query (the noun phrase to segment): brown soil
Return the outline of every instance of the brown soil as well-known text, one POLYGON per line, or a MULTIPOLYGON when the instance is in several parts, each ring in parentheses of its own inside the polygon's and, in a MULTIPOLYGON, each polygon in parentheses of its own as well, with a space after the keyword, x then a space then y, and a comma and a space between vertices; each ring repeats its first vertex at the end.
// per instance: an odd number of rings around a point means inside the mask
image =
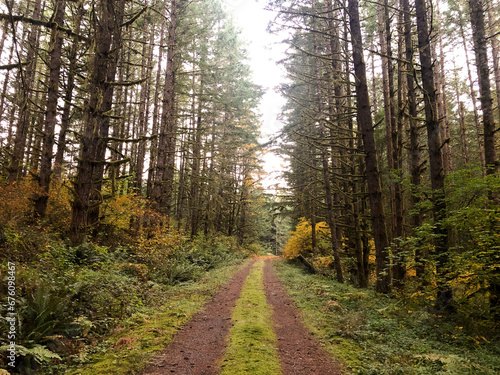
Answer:
POLYGON ((278 352, 281 365, 284 375, 315 375, 342 374, 339 364, 334 362, 329 354, 322 348, 318 342, 313 339, 301 320, 299 310, 294 306, 293 302, 286 292, 282 284, 277 278, 274 270, 271 265, 271 261, 266 261, 266 265, 264 271, 264 286, 268 304, 272 307, 273 313, 274 330, 278 339, 278 352))
POLYGON ((179 331, 173 340, 167 347, 164 352, 153 358, 152 363, 140 373, 144 375, 163 374, 200 375, 213 375, 218 374, 221 360, 226 346, 226 337, 231 326, 231 315, 236 301, 239 297, 242 287, 253 262, 242 269, 223 287, 217 293, 193 319, 179 331))
MULTIPOLYGON (((205 306, 188 324, 181 329, 167 347, 164 352, 154 357, 149 365, 142 371, 141 375, 177 374, 184 375, 215 375, 219 373, 221 363, 226 347, 227 336, 232 325, 231 318, 232 312, 236 302, 240 295, 242 287, 253 263, 252 262, 238 272, 205 306)), ((278 352, 282 370, 284 375, 311 375, 342 374, 340 367, 331 358, 311 336, 300 319, 300 314, 278 279, 271 265, 273 257, 266 258, 266 264, 264 270, 264 286, 267 300, 273 311, 272 317, 275 331, 278 341, 278 352)))

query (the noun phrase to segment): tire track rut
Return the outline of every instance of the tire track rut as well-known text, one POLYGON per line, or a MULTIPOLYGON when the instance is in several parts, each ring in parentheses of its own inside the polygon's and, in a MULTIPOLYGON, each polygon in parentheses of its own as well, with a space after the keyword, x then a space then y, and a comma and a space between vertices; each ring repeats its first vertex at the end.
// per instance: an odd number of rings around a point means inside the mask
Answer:
POLYGON ((207 302, 203 309, 192 318, 176 335, 163 352, 152 359, 152 363, 145 368, 140 374, 145 375, 176 374, 187 375, 216 375, 220 370, 220 361, 225 351, 227 335, 231 326, 231 314, 245 281, 254 262, 251 262, 241 270, 207 302))

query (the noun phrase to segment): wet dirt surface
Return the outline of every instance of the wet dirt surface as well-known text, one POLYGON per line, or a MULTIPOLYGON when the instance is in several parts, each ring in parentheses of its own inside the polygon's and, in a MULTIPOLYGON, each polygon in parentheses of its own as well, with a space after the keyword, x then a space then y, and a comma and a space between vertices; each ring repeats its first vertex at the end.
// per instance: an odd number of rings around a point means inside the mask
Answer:
POLYGON ((315 375, 342 374, 340 366, 331 359, 331 355, 324 350, 317 341, 313 339, 300 318, 300 311, 295 307, 291 298, 289 297, 282 284, 278 279, 273 268, 272 269, 271 261, 267 260, 264 272, 264 286, 268 304, 272 307, 274 328, 278 341, 278 353, 282 369, 284 375, 315 375))
MULTIPOLYGON (((145 375, 174 374, 187 375, 215 375, 219 373, 226 346, 228 333, 232 325, 231 315, 244 283, 254 262, 251 262, 243 268, 207 302, 203 309, 192 318, 177 334, 164 351, 153 358, 150 363, 140 374, 145 375)), ((274 329, 278 340, 278 353, 283 375, 319 375, 342 374, 340 365, 332 360, 331 355, 324 350, 317 341, 313 339, 304 325, 300 317, 300 311, 296 308, 276 275, 271 263, 275 257, 264 257, 266 261, 264 272, 264 288, 267 300, 273 311, 272 317, 274 329)))
POLYGON ((145 375, 156 374, 207 375, 219 374, 220 364, 226 345, 226 338, 231 326, 231 314, 236 302, 240 295, 241 289, 253 263, 252 262, 238 272, 226 285, 222 287, 212 299, 208 301, 202 310, 177 333, 173 340, 162 353, 154 357, 151 362, 140 374, 145 375))

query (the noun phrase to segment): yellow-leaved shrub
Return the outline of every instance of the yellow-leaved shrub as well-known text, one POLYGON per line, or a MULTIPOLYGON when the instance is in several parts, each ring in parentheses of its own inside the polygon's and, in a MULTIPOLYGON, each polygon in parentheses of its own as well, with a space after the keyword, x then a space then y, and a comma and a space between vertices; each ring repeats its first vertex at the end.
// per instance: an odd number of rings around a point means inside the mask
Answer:
MULTIPOLYGON (((310 222, 304 218, 300 218, 295 230, 290 233, 290 237, 282 252, 282 256, 287 259, 292 259, 297 257, 301 254, 306 257, 313 252, 312 245, 312 227, 310 222)), ((320 222, 315 225, 317 240, 317 248, 319 255, 327 252, 329 240, 330 232, 328 225, 324 222, 320 222)))
POLYGON ((12 225, 13 226, 24 223, 32 218, 33 204, 32 199, 38 190, 38 187, 35 181, 30 177, 25 177, 11 184, 10 184, 5 181, 0 182, 0 226, 12 225))

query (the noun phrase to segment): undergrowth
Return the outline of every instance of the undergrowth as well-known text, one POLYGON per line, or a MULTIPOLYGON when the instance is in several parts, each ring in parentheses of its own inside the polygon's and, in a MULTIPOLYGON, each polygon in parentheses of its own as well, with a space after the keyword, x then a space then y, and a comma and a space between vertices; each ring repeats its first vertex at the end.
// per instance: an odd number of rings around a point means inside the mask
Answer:
POLYGON ((229 333, 228 346, 222 364, 221 375, 245 374, 254 375, 276 375, 281 374, 281 369, 276 348, 277 342, 270 319, 271 313, 270 307, 267 303, 263 283, 263 275, 264 259, 256 262, 252 268, 242 289, 240 297, 237 301, 232 316, 233 326, 229 333))
MULTIPOLYGON (((233 238, 221 236, 211 238, 199 237, 192 240, 184 237, 181 232, 168 231, 149 227, 149 233, 139 236, 137 241, 107 246, 94 239, 74 247, 39 228, 22 226, 16 227, 4 227, 4 242, 0 243, 4 256, 0 256, 0 316, 6 317, 8 262, 16 262, 16 333, 17 357, 15 370, 7 366, 8 343, 6 334, 0 336, 0 367, 14 373, 30 374, 34 373, 55 374, 62 373, 69 367, 79 366, 98 360, 104 368, 114 368, 110 365, 119 362, 124 370, 135 368, 143 357, 160 348, 180 324, 186 321, 218 284, 220 268, 234 265, 246 256, 233 238), (119 349, 124 347, 130 359, 120 359, 119 349), (131 334, 123 337, 119 335, 120 329, 131 334), (161 325, 172 328, 164 334, 161 325)), ((0 322, 0 331, 7 332, 8 322, 2 318, 0 322)), ((109 374, 127 373, 112 369, 109 374)), ((87 373, 105 373, 98 369, 87 373)))
POLYGON ((157 305, 145 306, 116 326, 108 338, 89 350, 83 358, 77 358, 78 365, 74 366, 68 373, 75 375, 87 375, 99 374, 106 375, 135 374, 142 369, 149 359, 157 352, 162 350, 168 343, 179 329, 203 306, 204 302, 214 294, 218 287, 226 283, 240 265, 236 265, 212 270, 203 276, 199 282, 180 285, 171 288, 156 301, 157 305))
POLYGON ((324 343, 327 350, 344 362, 350 374, 409 374, 493 374, 500 373, 500 343, 498 331, 483 332, 468 328, 466 322, 432 314, 428 309, 413 307, 409 308, 404 300, 378 295, 372 290, 360 289, 344 284, 340 284, 324 276, 308 274, 296 264, 281 262, 276 262, 275 266, 279 276, 298 306, 302 310, 304 319, 310 330, 324 343))

